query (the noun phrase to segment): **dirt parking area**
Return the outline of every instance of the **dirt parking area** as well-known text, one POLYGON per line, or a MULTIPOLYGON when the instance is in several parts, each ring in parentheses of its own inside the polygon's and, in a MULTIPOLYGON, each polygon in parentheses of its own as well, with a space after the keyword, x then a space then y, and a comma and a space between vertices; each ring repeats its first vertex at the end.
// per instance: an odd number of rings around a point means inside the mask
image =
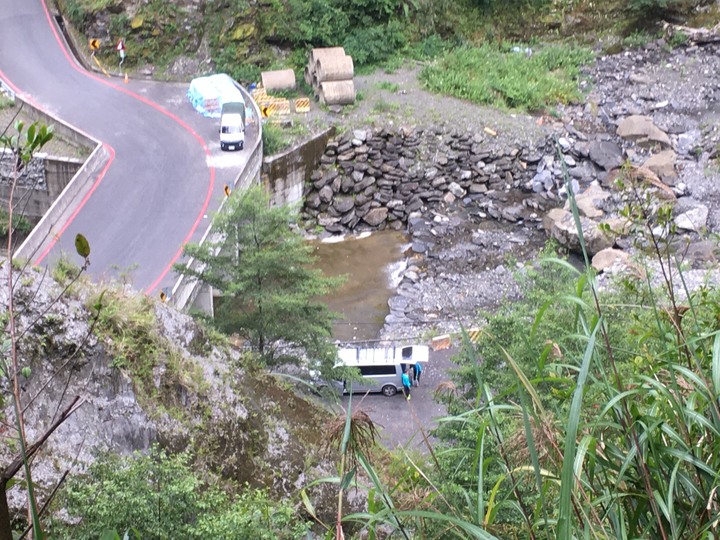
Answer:
MULTIPOLYGON (((352 410, 361 409, 367 413, 378 427, 382 444, 391 449, 399 449, 416 450, 424 453, 428 451, 421 430, 421 428, 433 443, 430 433, 437 425, 437 420, 446 414, 445 406, 434 401, 434 392, 438 385, 449 378, 447 373, 454 365, 451 359, 457 349, 452 349, 430 352, 430 361, 424 365, 420 386, 412 388, 410 400, 406 400, 401 392, 391 397, 387 397, 380 393, 370 394, 353 394, 352 399, 352 410)), ((342 399, 342 406, 346 408, 350 405, 350 397, 345 395, 342 399)))

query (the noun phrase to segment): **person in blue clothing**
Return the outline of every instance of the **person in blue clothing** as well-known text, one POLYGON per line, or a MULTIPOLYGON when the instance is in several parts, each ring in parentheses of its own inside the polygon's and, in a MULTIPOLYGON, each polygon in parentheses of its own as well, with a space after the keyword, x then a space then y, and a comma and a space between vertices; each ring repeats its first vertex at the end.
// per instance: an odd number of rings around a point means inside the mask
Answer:
POLYGON ((413 370, 414 380, 415 386, 419 386, 421 376, 423 369, 420 362, 416 362, 413 366, 413 370))
POLYGON ((411 391, 411 383, 409 373, 410 375, 410 368, 403 372, 402 376, 403 392, 407 400, 411 399, 410 393, 411 391))

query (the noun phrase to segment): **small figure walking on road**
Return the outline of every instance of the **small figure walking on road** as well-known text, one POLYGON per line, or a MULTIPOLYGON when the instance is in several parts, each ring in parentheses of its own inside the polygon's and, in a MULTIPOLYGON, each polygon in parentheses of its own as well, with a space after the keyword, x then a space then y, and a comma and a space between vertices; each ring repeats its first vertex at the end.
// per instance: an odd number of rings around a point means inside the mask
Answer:
POLYGON ((420 363, 421 362, 416 362, 413 366, 414 381, 415 385, 419 387, 420 380, 422 373, 423 369, 420 363))
POLYGON ((410 375, 410 368, 403 372, 402 376, 403 392, 407 400, 411 400, 411 383, 409 373, 410 375))

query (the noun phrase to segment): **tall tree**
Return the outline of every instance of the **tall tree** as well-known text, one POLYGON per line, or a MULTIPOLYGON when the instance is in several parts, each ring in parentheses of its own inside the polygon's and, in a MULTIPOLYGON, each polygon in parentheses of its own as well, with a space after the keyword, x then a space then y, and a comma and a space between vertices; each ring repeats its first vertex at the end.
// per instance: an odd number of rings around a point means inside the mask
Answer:
POLYGON ((222 212, 215 217, 214 226, 218 240, 186 245, 185 253, 203 263, 191 269, 180 265, 177 271, 194 276, 222 292, 223 296, 215 312, 214 324, 224 333, 236 333, 246 338, 270 366, 279 362, 278 345, 297 345, 304 349, 308 357, 319 359, 328 356, 333 313, 316 299, 332 290, 341 280, 325 277, 320 270, 313 268, 312 248, 297 230, 292 227, 296 217, 295 209, 288 206, 270 206, 269 198, 261 187, 253 187, 246 191, 233 193, 222 212))

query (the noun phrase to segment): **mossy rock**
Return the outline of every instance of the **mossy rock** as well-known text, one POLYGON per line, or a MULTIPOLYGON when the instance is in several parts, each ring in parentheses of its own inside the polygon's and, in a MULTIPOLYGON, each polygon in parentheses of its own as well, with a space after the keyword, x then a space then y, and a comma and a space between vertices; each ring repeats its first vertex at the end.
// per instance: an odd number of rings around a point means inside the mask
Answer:
POLYGON ((245 41, 255 36, 256 32, 255 24, 251 23, 241 23, 235 27, 231 34, 230 39, 234 41, 245 41))
POLYGON ((138 29, 142 26, 144 22, 144 18, 143 17, 138 15, 133 18, 130 23, 130 27, 134 30, 138 29))

